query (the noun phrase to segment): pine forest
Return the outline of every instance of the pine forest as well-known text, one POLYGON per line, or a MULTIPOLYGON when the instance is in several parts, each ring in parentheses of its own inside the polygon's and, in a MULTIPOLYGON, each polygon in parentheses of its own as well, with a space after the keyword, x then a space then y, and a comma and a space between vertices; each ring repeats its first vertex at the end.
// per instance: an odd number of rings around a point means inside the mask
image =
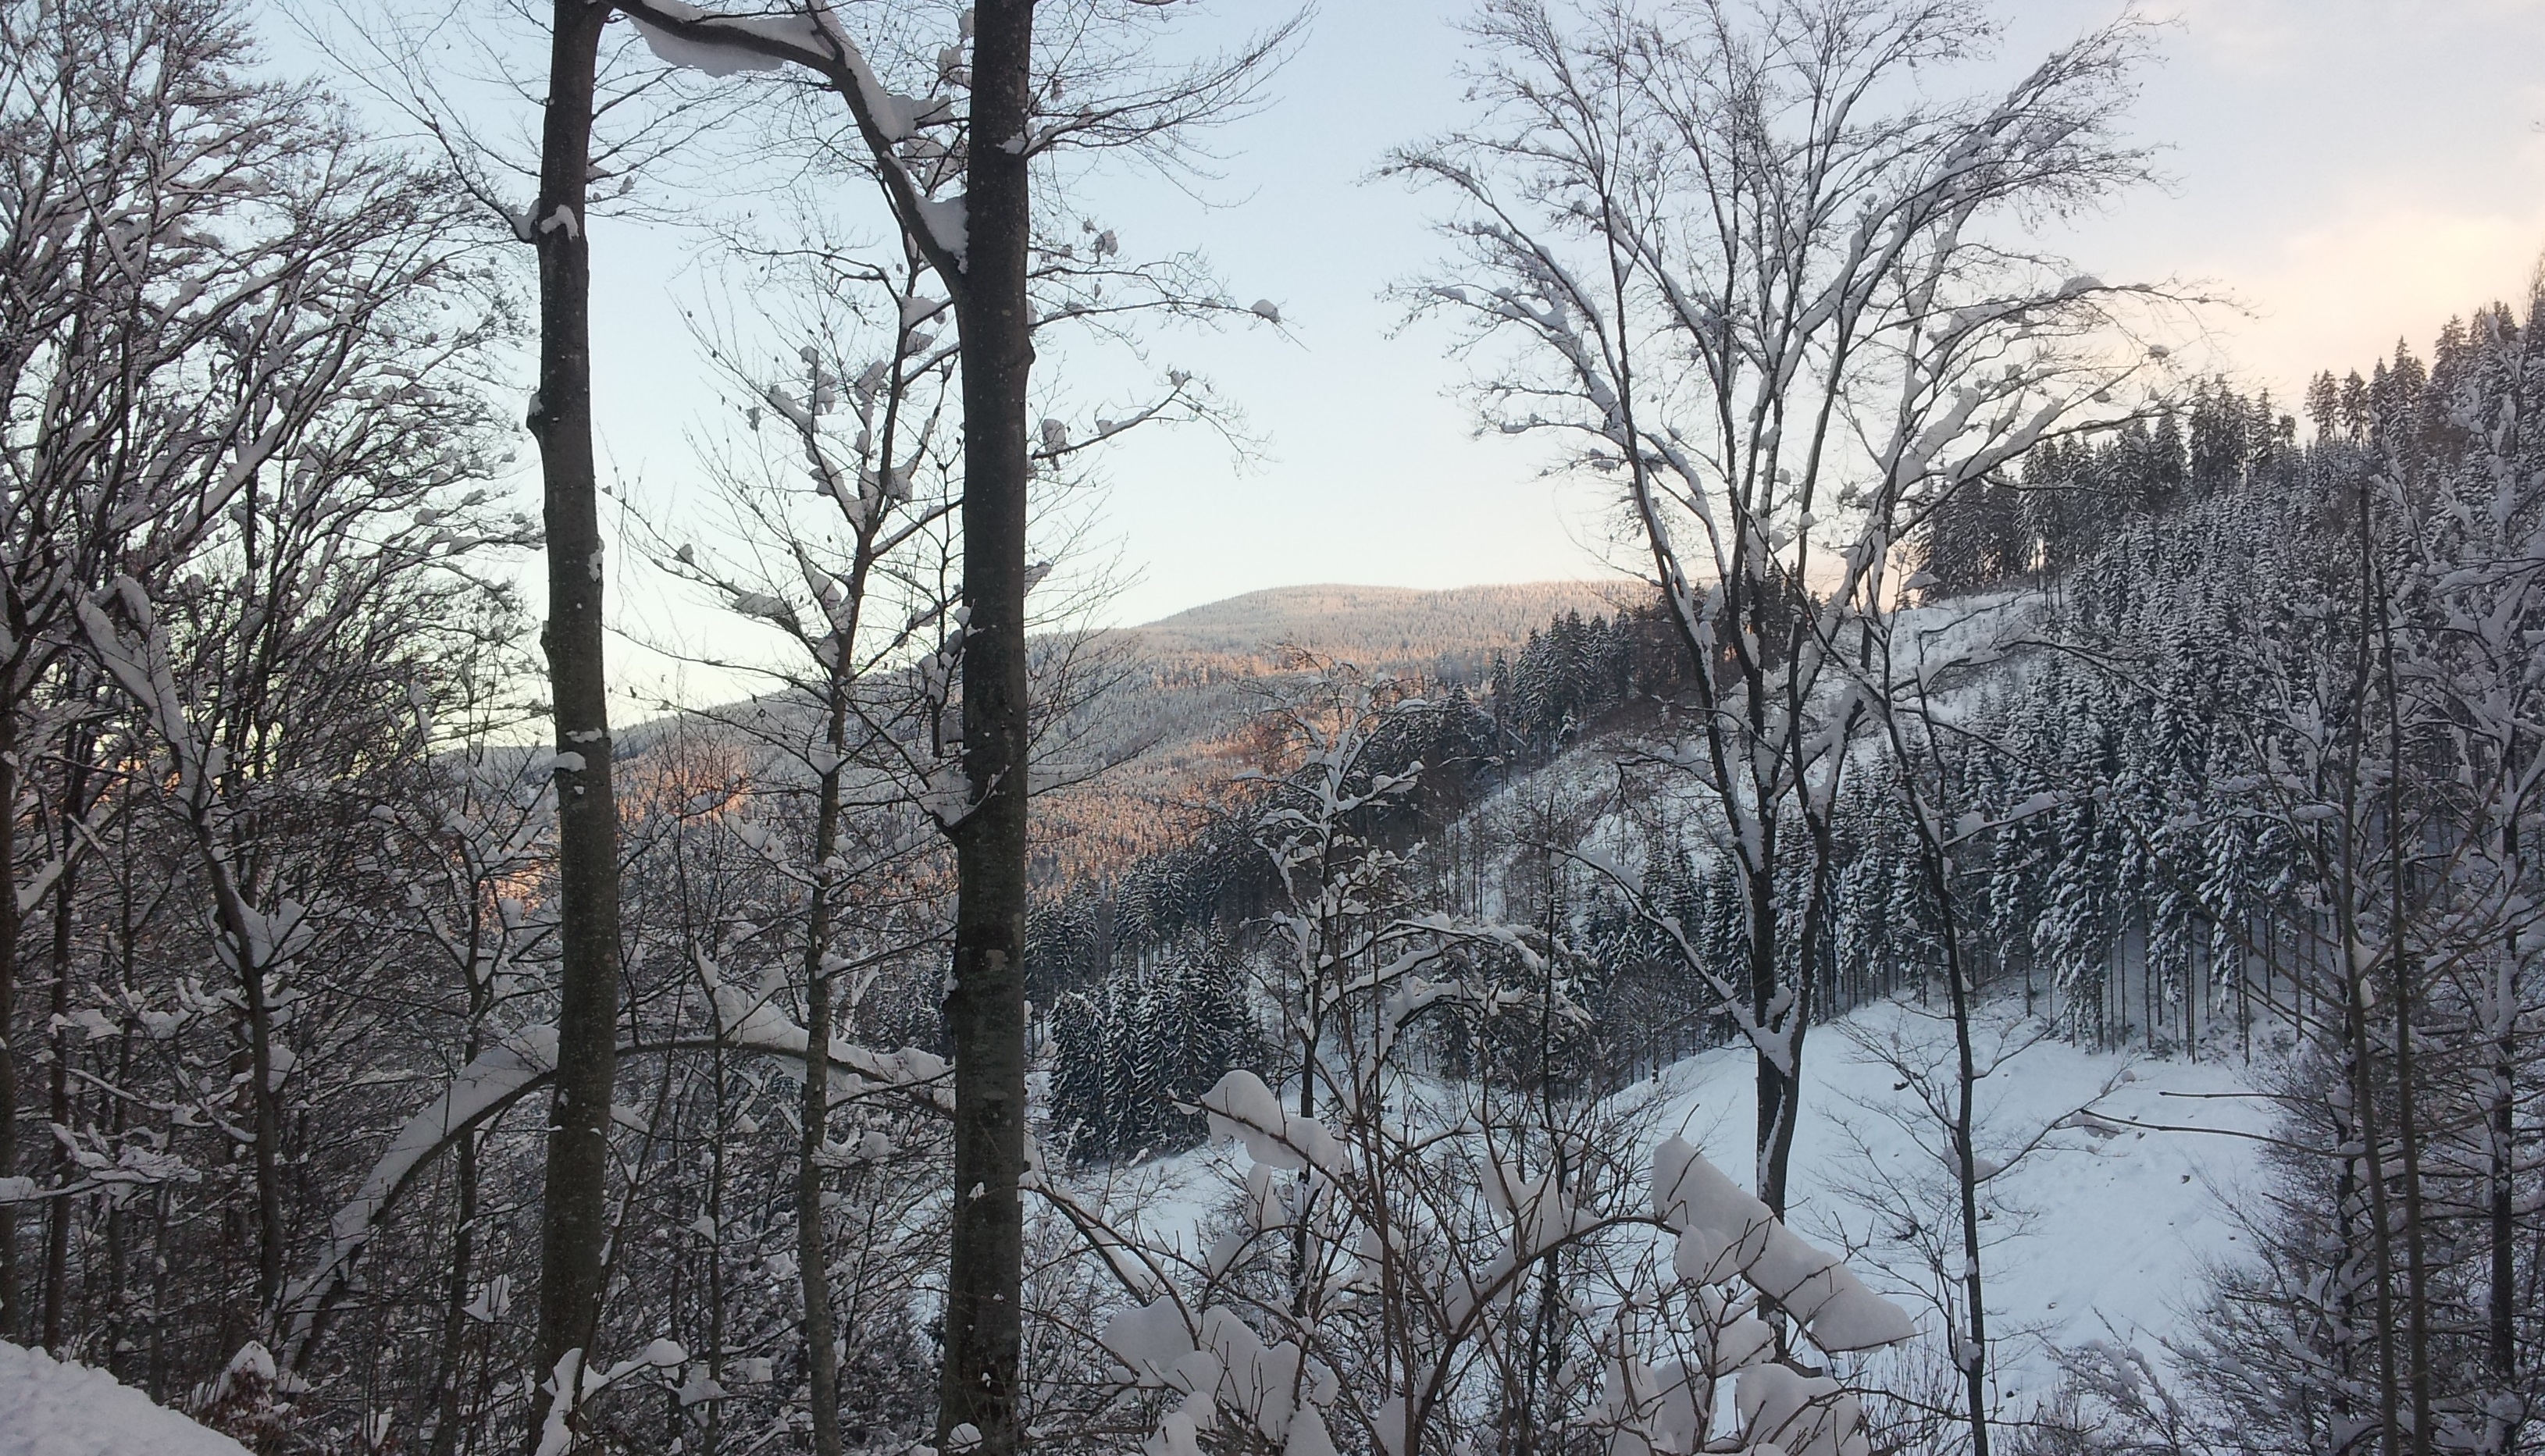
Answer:
POLYGON ((0 1453, 976 1456, 2507 1456, 2545 1451, 2545 269, 2280 395, 2194 349, 2220 298, 2198 282, 2090 275, 2045 239, 2166 180, 2133 106, 2170 34, 2134 9, 2032 52, 1985 0, 1486 0, 1456 7, 1464 111, 1368 141, 1365 184, 1422 207, 1432 250, 1394 259, 1393 308, 1442 345, 1463 427, 1592 506, 1613 570, 1600 580, 1461 588, 1287 586, 1123 626, 1104 506, 1109 469, 1152 436, 1251 439, 1242 402, 1169 361, 1190 332, 1314 333, 1208 261, 1212 236, 1125 238, 1091 200, 1251 173, 1211 138, 1296 84, 1318 15, 1186 0, 593 0, 429 7, 244 0, 0 0, 0 1453), (677 492, 637 490, 613 439, 626 238, 672 217, 699 303, 677 492), (701 691, 650 698, 626 672, 629 611, 658 596, 686 620, 701 691))

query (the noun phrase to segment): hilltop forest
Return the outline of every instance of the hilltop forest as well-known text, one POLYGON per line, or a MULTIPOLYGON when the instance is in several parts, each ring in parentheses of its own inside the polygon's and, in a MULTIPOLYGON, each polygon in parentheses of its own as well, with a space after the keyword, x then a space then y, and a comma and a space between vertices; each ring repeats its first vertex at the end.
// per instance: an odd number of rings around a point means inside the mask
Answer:
POLYGON ((1480 6, 1470 113, 1380 160, 1442 223, 1406 301, 1458 341, 1480 429, 1532 440, 1614 514, 1627 568, 1607 582, 1444 592, 1300 587, 1108 630, 1077 559, 1106 452, 1127 431, 1233 425, 1205 380, 1167 369, 1102 420, 1048 405, 1035 370, 1177 324, 1284 328, 1185 251, 1141 257, 1074 204, 1102 169, 1171 158, 1275 84, 1297 21, 1197 60, 1168 48, 1180 8, 1130 0, 848 5, 558 0, 486 22, 499 98, 473 100, 429 23, 374 16, 359 54, 400 125, 281 65, 239 0, 0 0, 0 1453, 133 1449, 144 1395, 214 1451, 1235 1456, 2413 1455, 2545 1451, 2545 293, 2489 302, 2280 400, 2165 344, 2200 301, 2031 252, 2030 223, 2151 180, 2120 124, 2156 35, 2126 19, 1992 83, 2002 33, 1979 0, 1480 6), (595 261, 619 225, 742 151, 782 162, 766 215, 699 252, 767 313, 706 322, 693 515, 611 494, 592 368, 595 261), (761 688, 629 721, 608 650, 627 556, 718 623, 712 665, 761 688), (2052 1280, 2164 1240, 2171 1325, 2055 1308, 2052 1280), (2133 1169, 2208 1226, 2118 1246, 2159 1207, 2038 1202, 2085 1168, 2133 1169))

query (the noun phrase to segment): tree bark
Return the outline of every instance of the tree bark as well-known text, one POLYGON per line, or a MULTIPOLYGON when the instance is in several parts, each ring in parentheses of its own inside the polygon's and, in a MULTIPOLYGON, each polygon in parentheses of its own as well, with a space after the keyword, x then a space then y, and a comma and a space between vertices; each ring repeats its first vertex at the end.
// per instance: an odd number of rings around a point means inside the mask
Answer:
POLYGON ((217 830, 199 812, 193 825, 215 896, 215 911, 223 934, 234 948, 241 987, 253 1121, 258 1239, 257 1302, 260 1319, 273 1316, 284 1286, 285 1241, 281 1152, 282 1116, 273 1061, 273 1019, 266 984, 269 967, 263 962, 258 938, 250 933, 245 891, 233 881, 229 865, 215 849, 217 830))
MULTIPOLYGON (((446 1289, 443 1335, 436 1384, 436 1407, 430 1456, 453 1456, 457 1450, 460 1400, 468 1318, 465 1313, 473 1272, 478 1195, 477 1139, 474 1132, 463 1132, 455 1149, 453 1242, 446 1289)), ((469 968, 470 1024, 463 1048, 463 1066, 473 1063, 483 1049, 482 1026, 491 988, 475 976, 477 961, 472 953, 469 968)), ((483 930, 471 935, 470 948, 475 950, 483 930)))
MULTIPOLYGON (((66 745, 67 776, 59 817, 58 850, 64 860, 55 883, 51 956, 54 976, 51 1000, 53 1026, 49 1080, 49 1115, 55 1126, 68 1127, 73 1123, 68 1065, 71 1047, 67 1031, 78 858, 70 825, 84 816, 88 794, 87 744, 84 733, 72 732, 66 745)), ((42 1344, 57 1356, 64 1351, 69 1233, 76 1208, 71 1198, 54 1198, 47 1210, 42 1302, 42 1344)), ((73 1163, 67 1147, 56 1144, 55 1176, 58 1183, 67 1186, 74 1178, 73 1163)))
POLYGON ((468 1291, 473 1272, 474 1221, 477 1216, 476 1138, 474 1132, 463 1134, 455 1152, 455 1192, 453 1246, 447 1285, 443 1339, 437 1383, 435 1422, 430 1449, 431 1456, 452 1456, 458 1449, 461 1388, 464 1375, 468 1291))
POLYGON ((1760 1026, 1773 1026, 1782 1044, 1782 1062, 1763 1049, 1755 1054, 1757 1086, 1756 1160, 1758 1195, 1780 1222, 1786 1215, 1792 1150, 1799 1119, 1800 1059, 1808 1023, 1802 974, 1781 1021, 1773 1019, 1780 995, 1778 902, 1773 872, 1775 821, 1762 813, 1765 869, 1742 866, 1749 898, 1751 1010, 1760 1026))
POLYGON ((2380 576, 2377 596, 2381 666, 2387 718, 2389 763, 2385 796, 2390 914, 2386 959, 2393 986, 2391 1000, 2395 1041, 2398 1136, 2402 1167, 2407 1274, 2408 1365, 2412 1446, 2417 1456, 2429 1456, 2432 1394, 2427 1322, 2428 1288, 2422 1198, 2414 1013, 2415 967, 2407 945, 2410 862, 2406 850, 2406 823, 2403 806, 2403 739, 2392 626, 2393 593, 2380 576))
MULTIPOLYGON (((838 1365, 824 1228, 820 1159, 827 1135, 829 1038, 832 1016, 829 945, 835 856, 841 818, 840 755, 845 726, 844 688, 834 679, 827 736, 833 764, 821 776, 815 840, 816 862, 808 917, 806 954, 806 1046, 796 1191, 797 1253, 813 1421, 813 1456, 840 1456, 838 1365)), ((851 643, 841 643, 841 661, 846 662, 851 643)))
POLYGON ((1990 1456, 1991 1438, 1986 1387, 1987 1326, 1977 1191, 1981 1180, 1975 1149, 1977 1068, 1972 1035, 1972 998, 1977 988, 1967 982, 1947 854, 1924 806, 1912 802, 1923 866, 1938 908, 1956 1054, 1956 1098, 1951 1134, 1964 1256, 1962 1283, 1967 1304, 1966 1346, 1950 1352, 1965 1381, 1972 1456, 1990 1456))
MULTIPOLYGON (((0 1178, 13 1174, 16 1166, 17 1069, 10 1038, 14 1027, 14 1000, 21 922, 16 880, 17 719, 13 704, 0 709, 0 1178)), ((0 1203, 0 1336, 16 1336, 27 1322, 17 1257, 15 1208, 0 1203)))
POLYGON ((952 982, 944 1011, 955 1081, 953 1210, 937 1446, 1006 1456, 1019 1449, 1023 1213, 1020 1193, 1026 1120, 1026 1015, 1023 962, 1026 898, 1027 689, 1024 614, 1027 469, 1026 389, 1032 355, 1026 285, 1029 203, 1027 158, 1006 142, 1025 136, 1029 122, 1032 0, 986 0, 976 9, 964 274, 956 304, 962 340, 964 603, 969 609, 962 661, 962 748, 972 806, 954 830, 959 896, 952 982), (955 1439, 967 1425, 978 1446, 955 1439))
POLYGON ((2361 939, 2360 807, 2358 800, 2367 746, 2366 716, 2371 673, 2374 571, 2369 495, 2364 481, 2357 493, 2359 598, 2350 701, 2357 705, 2349 727, 2342 792, 2337 918, 2350 1083, 2369 1216, 2374 1279, 2380 1447, 2384 1456, 2400 1456, 2399 1390, 2393 1301, 2393 1223, 2376 1110, 2376 1087, 2369 986, 2361 939))
MULTIPOLYGON (((2505 936, 2492 1006, 2494 1035, 2488 1096, 2489 1165, 2488 1170, 2489 1269, 2488 1351, 2494 1374, 2505 1383, 2514 1373, 2516 1360, 2514 1316, 2516 1311, 2515 1247, 2517 1228, 2513 1183, 2516 1159, 2515 1096, 2518 945, 2515 931, 2505 936)), ((2504 825, 2504 861, 2514 873, 2519 865, 2517 820, 2513 812, 2504 825)), ((2507 759, 2515 765, 2515 738, 2507 759)))
MULTIPOLYGON (((538 261, 541 334, 538 383, 528 421, 541 452, 550 611, 541 639, 548 659, 556 729, 561 948, 558 1068, 547 1141, 540 1256, 536 1374, 547 1382, 570 1352, 590 1350, 602 1304, 609 1122, 615 1079, 615 1018, 619 968, 616 826, 604 668, 603 562, 591 419, 589 313, 590 270, 585 208, 598 46, 611 7, 582 0, 556 0, 538 194, 530 226, 538 261)), ((552 1399, 573 1400, 574 1391, 543 1389, 534 1397, 528 1439, 535 1449, 552 1399)))

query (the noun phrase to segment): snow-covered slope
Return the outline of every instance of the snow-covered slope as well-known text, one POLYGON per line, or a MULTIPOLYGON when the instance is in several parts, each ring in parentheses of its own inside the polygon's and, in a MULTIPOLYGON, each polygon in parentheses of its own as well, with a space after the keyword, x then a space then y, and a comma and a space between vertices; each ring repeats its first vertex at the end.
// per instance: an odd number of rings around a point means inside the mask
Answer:
POLYGON ((0 1340, 0 1456, 248 1456, 241 1444, 161 1407, 105 1372, 71 1362, 57 1361, 44 1353, 0 1340))
MULTIPOLYGON (((1991 1183, 2008 1234, 1983 1256, 2002 1380, 2009 1393, 2043 1394, 2054 1371, 2047 1346, 2114 1335, 2149 1345, 2177 1329, 2206 1264, 2238 1256, 2239 1231, 2219 1211, 2254 1176, 2256 1141, 2269 1124, 2269 1103, 2253 1095, 2252 1072, 2239 1062, 2139 1059, 2039 1039, 1983 1083, 1978 1149, 1995 1156, 2063 1118, 2072 1124, 1991 1183), (2091 1101, 2096 1115, 2071 1120, 2068 1114, 2091 1101), (2163 1132, 2131 1123, 2203 1130, 2163 1132)), ((1900 1174, 1919 1173, 1940 1141, 1930 1126, 1920 1141, 1880 1109, 1907 1110, 1892 1068, 1860 1051, 1854 1040, 1939 1034, 1944 1028, 1906 1007, 1867 1007, 1839 1025, 1816 1028, 1806 1047, 1804 1108, 1793 1157, 1796 1225, 1837 1244, 1836 1229, 1881 1236, 1884 1219, 1854 1194, 1865 1156, 1900 1174)), ((1749 1170, 1756 1086, 1747 1052, 1727 1047, 1677 1063, 1660 1078, 1662 1133, 1682 1132, 1727 1172, 1749 1170)))
MULTIPOLYGON (((2208 1264, 2238 1256, 2240 1232, 2220 1211, 2254 1177, 2254 1136, 2267 1130, 2270 1104, 2253 1094, 2253 1071, 2240 1062, 2138 1058, 2016 1034, 2026 1046, 1983 1083, 1977 1148, 1995 1158, 2059 1122, 2044 1144, 1991 1181, 1993 1246, 1984 1254, 1999 1386, 2013 1406, 2048 1393, 2057 1373, 2050 1346, 2113 1336, 2148 1347, 2179 1329, 2208 1264)), ((1868 1160, 1903 1185, 1939 1167, 1940 1128, 1920 1125, 1892 1068, 1859 1046, 1933 1039, 1939 1052, 1949 1025, 1906 1006, 1880 1005, 1815 1030, 1806 1046, 1804 1109, 1793 1160, 1793 1218, 1798 1229, 1832 1247, 1868 1248, 1849 1262, 1888 1293, 1911 1293, 1880 1270, 1886 1259, 1913 1273, 1894 1219, 1860 1196, 1868 1160)), ((1750 1180, 1756 1084, 1748 1052, 1726 1047, 1683 1060, 1619 1095, 1650 1106, 1652 1142, 1681 1134, 1736 1178, 1750 1180)), ((1224 1147, 1205 1147, 1128 1174, 1145 1234, 1201 1248, 1196 1232, 1244 1165, 1224 1147)), ((1925 1216, 1958 1240, 1949 1185, 1938 1186, 1925 1216)), ((2015 1030, 2013 1008, 1991 1012, 1992 1025, 2015 1030)))

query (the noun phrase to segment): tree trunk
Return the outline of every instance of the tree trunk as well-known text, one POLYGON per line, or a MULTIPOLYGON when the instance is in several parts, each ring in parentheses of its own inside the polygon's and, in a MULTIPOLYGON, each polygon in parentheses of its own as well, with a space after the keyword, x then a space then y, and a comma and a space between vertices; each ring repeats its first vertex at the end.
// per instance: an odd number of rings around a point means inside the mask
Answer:
MULTIPOLYGON (((812 1411, 814 1456, 840 1456, 838 1365, 824 1230, 820 1158, 827 1135, 828 1052, 832 1014, 829 951, 833 859, 840 831, 841 801, 839 758, 845 725, 843 689, 834 682, 827 739, 834 759, 821 777, 815 841, 814 880, 808 918, 806 954, 806 1042, 796 1194, 797 1253, 812 1411)), ((843 643, 842 662, 851 648, 843 643)))
MULTIPOLYGON (((709 1218, 716 1231, 707 1262, 708 1309, 707 1314, 708 1343, 704 1355, 709 1380, 720 1387, 725 1368, 726 1340, 726 1302, 724 1292, 724 1254, 726 1156, 732 1126, 723 1090, 728 1086, 724 1038, 718 1035, 710 1053, 711 1074, 716 1092, 715 1140, 710 1155, 707 1200, 709 1218)), ((717 1456, 721 1448, 723 1401, 720 1397, 707 1401, 698 1449, 706 1456, 717 1456)))
MULTIPOLYGON (((2513 1188, 2516 1158, 2515 1097, 2518 945, 2515 930, 2505 936, 2491 1009, 2494 1032, 2490 1084, 2487 1089, 2489 1135, 2489 1273, 2488 1347, 2494 1374, 2505 1385, 2515 1372, 2516 1357, 2514 1315, 2516 1310, 2515 1248, 2517 1225, 2513 1188)), ((2504 827, 2504 862, 2515 871, 2519 864, 2517 819, 2513 812, 2504 827)), ((2508 759, 2515 764, 2515 738, 2508 759)))
MULTIPOLYGON (((543 633, 554 702, 562 905, 558 1070, 547 1140, 540 1253, 536 1375, 549 1382, 570 1352, 587 1351, 598 1323, 603 1291, 608 1135, 615 1079, 615 1018, 619 968, 616 825, 604 667, 603 563, 590 411, 589 258, 585 205, 598 43, 611 7, 579 0, 555 0, 538 196, 531 220, 539 273, 541 337, 538 383, 529 419, 541 452, 550 611, 543 633)), ((534 1395, 528 1438, 535 1449, 552 1399, 574 1400, 574 1391, 550 1388, 534 1395)))
MULTIPOLYGON (((16 879, 17 721, 14 705, 0 711, 0 1178, 13 1174, 16 1166, 17 1069, 10 1038, 14 1028, 14 1000, 21 922, 16 879)), ((17 1262, 15 1207, 0 1203, 0 1336, 17 1337, 27 1321, 17 1262)))
MULTIPOLYGON (((1755 1051, 1757 1171, 1758 1195, 1780 1222, 1785 1216, 1791 1153, 1799 1114, 1799 1064, 1804 1028, 1799 1005, 1785 1010, 1783 1061, 1763 1048, 1755 1051)), ((1751 1009, 1761 1027, 1768 1027, 1779 990, 1777 971, 1777 906, 1773 876, 1773 828, 1763 837, 1766 847, 1759 856, 1767 867, 1754 870, 1745 865, 1749 893, 1751 1009)))
POLYGON ((2393 1301, 2393 1224, 2378 1121, 2369 984, 2358 923, 2361 905, 2359 789, 2366 751, 2366 709, 2372 650, 2373 581, 2369 496, 2364 483, 2357 493, 2359 598, 2351 700, 2360 705, 2350 725, 2342 790, 2337 916, 2351 1090, 2357 1122, 2357 1143, 2369 1209, 2377 1347, 2380 1448, 2384 1456, 2400 1456, 2399 1390, 2393 1301))
POLYGON ((964 282, 958 295, 964 402, 964 601, 969 609, 962 660, 962 746, 972 807, 954 830, 959 897, 952 983, 944 1011, 955 1079, 953 1210, 937 1446, 951 1453, 973 1436, 979 1456, 1008 1456, 1019 1448, 1023 1213, 1018 1182, 1023 1173, 1026 1051, 1023 962, 1026 901, 1027 688, 1024 614, 1027 474, 1026 390, 1032 356, 1026 286, 1029 205, 1027 158, 1004 142, 1026 134, 1033 11, 1031 0, 986 0, 976 9, 964 282))
MULTIPOLYGON (((85 812, 87 747, 74 736, 69 749, 69 779, 62 800, 58 849, 64 859, 55 884, 52 941, 53 984, 51 1002, 53 1031, 49 1074, 49 1116, 56 1126, 67 1128, 73 1124, 68 1066, 71 1048, 67 1029, 77 869, 70 825, 85 812)), ((48 1206, 43 1273, 42 1344, 57 1356, 64 1348, 69 1232, 75 1209, 74 1200, 59 1196, 48 1206)), ((56 1142, 56 1182, 68 1186, 75 1172, 68 1147, 56 1142)))
POLYGON ((2404 752, 2392 626, 2393 595, 2380 577, 2377 597, 2382 675, 2389 736, 2385 825, 2389 865, 2390 919, 2386 959, 2392 980, 2392 1016, 2395 1040, 2398 1135, 2402 1167, 2407 1274, 2408 1365, 2412 1446, 2417 1456, 2427 1456, 2431 1448, 2431 1379, 2427 1323, 2428 1289, 2422 1198, 2414 1013, 2415 967, 2407 945, 2410 862, 2406 850, 2407 824, 2403 808, 2404 752))
POLYGON ((1968 1343, 1950 1352, 1965 1381, 1972 1456, 1991 1456, 1991 1433, 1986 1399, 1987 1324, 1977 1195, 1980 1179, 1974 1145, 1978 1074, 1972 1036, 1972 986, 1966 983, 1961 943, 1957 929, 1958 906, 1951 888, 1945 849, 1935 838, 1924 807, 1913 803, 1923 864, 1939 911, 1949 1003, 1956 1042, 1956 1103, 1951 1130, 1965 1263, 1961 1277, 1968 1306, 1965 1333, 1956 1331, 1956 1344, 1968 1343))
MULTIPOLYGON (((454 1456, 458 1446, 460 1401, 468 1319, 465 1313, 474 1266, 478 1185, 475 1132, 463 1132, 455 1150, 453 1243, 446 1292, 442 1344, 436 1394, 436 1413, 429 1456, 454 1456)), ((463 1049, 463 1066, 473 1062, 483 1049, 480 1027, 484 1006, 472 1005, 471 1028, 463 1049)), ((484 1000, 477 986, 471 985, 471 1004, 484 1000)))
MULTIPOLYGON (((124 1356, 129 1310, 124 1287, 129 1262, 126 1232, 127 1208, 120 1201, 110 1205, 105 1214, 104 1245, 105 1264, 103 1286, 104 1317, 98 1345, 100 1365, 128 1383, 130 1364, 124 1356)), ((117 1049, 116 1086, 128 1086, 134 1032, 131 1019, 127 1017, 117 1049)), ((129 1122, 128 1102, 116 1097, 109 1113, 110 1136, 119 1147, 129 1122)))
POLYGON ((282 1117, 273 1060, 273 1017, 266 985, 268 966, 262 961, 258 937, 250 934, 246 899, 213 849, 215 829, 199 818, 196 828, 210 874, 223 931, 234 947, 243 998, 253 1122, 258 1237, 257 1302, 260 1319, 273 1316, 283 1292, 285 1242, 281 1148, 282 1117))

